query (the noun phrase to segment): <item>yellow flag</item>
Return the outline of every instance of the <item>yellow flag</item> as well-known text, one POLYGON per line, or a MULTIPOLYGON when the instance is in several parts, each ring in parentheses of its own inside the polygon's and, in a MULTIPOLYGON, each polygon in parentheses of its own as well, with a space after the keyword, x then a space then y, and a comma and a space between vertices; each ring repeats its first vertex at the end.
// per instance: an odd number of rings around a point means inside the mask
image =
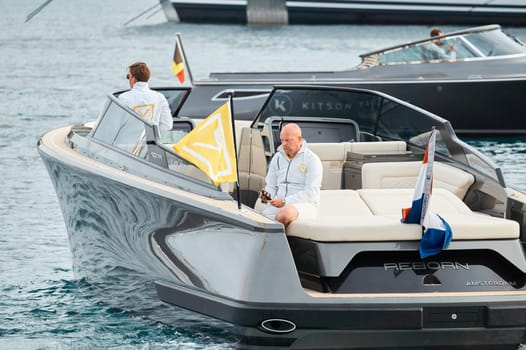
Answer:
POLYGON ((174 151, 180 156, 195 165, 207 174, 213 181, 216 187, 223 182, 233 182, 237 181, 237 168, 234 141, 232 121, 230 111, 230 104, 228 101, 211 114, 194 129, 173 146, 174 151))

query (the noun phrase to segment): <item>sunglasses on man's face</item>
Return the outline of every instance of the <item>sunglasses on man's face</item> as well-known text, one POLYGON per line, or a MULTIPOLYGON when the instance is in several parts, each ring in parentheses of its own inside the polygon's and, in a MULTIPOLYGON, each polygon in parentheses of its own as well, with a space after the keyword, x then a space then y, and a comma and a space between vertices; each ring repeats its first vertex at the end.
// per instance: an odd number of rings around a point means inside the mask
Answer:
POLYGON ((129 74, 128 75, 127 73, 126 78, 128 81, 131 77, 131 75, 129 74))

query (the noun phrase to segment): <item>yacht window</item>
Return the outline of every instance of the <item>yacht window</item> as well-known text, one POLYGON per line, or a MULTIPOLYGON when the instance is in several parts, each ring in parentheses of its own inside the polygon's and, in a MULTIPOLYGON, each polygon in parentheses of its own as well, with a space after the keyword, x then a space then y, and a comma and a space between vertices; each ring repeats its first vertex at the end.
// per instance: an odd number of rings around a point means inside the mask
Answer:
MULTIPOLYGON (((449 158, 453 156, 452 155, 442 137, 440 130, 438 130, 436 134, 435 152, 449 158)), ((407 142, 410 144, 418 146, 422 149, 426 148, 430 135, 431 131, 426 131, 422 133, 414 136, 408 139, 407 142)))
POLYGON ((157 91, 163 94, 166 98, 172 112, 173 113, 175 113, 179 108, 188 92, 187 90, 183 90, 163 89, 154 89, 157 91))
POLYGON ((461 59, 479 57, 483 57, 484 53, 480 51, 478 47, 464 37, 459 37, 461 38, 446 40, 444 47, 451 45, 455 47, 456 59, 461 59))
POLYGON ((130 113, 122 107, 113 102, 109 106, 105 114, 94 132, 93 137, 103 142, 115 146, 132 154, 140 155, 141 151, 144 147, 146 130, 144 122, 130 113))
MULTIPOLYGON (((455 57, 443 58, 448 60, 455 59, 462 59, 478 57, 499 56, 526 53, 526 47, 516 40, 499 30, 485 31, 445 37, 440 39, 442 47, 446 48, 451 45, 455 47, 455 57)), ((398 64, 417 63, 430 60, 441 59, 437 57, 430 57, 430 53, 434 51, 428 49, 434 45, 433 40, 429 40, 421 42, 405 45, 381 52, 369 56, 375 56, 375 61, 382 65, 398 64)), ((369 57, 365 55, 364 62, 369 57)))
POLYGON ((191 120, 177 120, 180 118, 176 118, 174 121, 173 128, 170 130, 160 130, 160 139, 162 144, 168 144, 172 145, 176 143, 192 130, 194 126, 191 120))
POLYGON ((468 35, 464 38, 486 56, 498 56, 522 53, 526 53, 526 47, 517 42, 501 31, 488 31, 490 32, 485 32, 468 35))
POLYGON ((411 46, 409 47, 398 48, 394 50, 385 52, 379 56, 378 61, 382 64, 396 64, 422 61, 421 46, 411 46))
MULTIPOLYGON (((311 120, 307 118, 291 116, 285 117, 271 117, 266 119, 270 122, 270 128, 272 131, 273 152, 281 145, 280 133, 284 125, 292 122, 296 123, 301 127, 303 138, 308 142, 316 143, 337 142, 355 142, 360 141, 360 133, 357 123, 348 116, 348 119, 340 118, 325 118, 321 121, 311 120)), ((270 151, 270 146, 264 148, 270 151)), ((266 146, 270 142, 266 140, 266 146)))
POLYGON ((194 165, 183 159, 169 153, 166 153, 168 166, 169 169, 176 172, 192 178, 197 180, 201 182, 212 184, 212 181, 208 175, 194 165))

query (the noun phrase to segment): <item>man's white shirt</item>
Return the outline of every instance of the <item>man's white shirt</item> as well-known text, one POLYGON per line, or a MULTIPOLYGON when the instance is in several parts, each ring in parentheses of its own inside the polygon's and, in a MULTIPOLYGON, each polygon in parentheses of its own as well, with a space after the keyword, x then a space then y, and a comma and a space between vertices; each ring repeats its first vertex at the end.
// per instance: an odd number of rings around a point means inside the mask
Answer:
POLYGON ((301 203, 303 202, 310 203, 317 207, 320 201, 320 191, 323 173, 323 166, 318 156, 307 147, 307 143, 303 141, 301 148, 294 158, 290 159, 286 156, 282 146, 278 147, 278 150, 270 162, 269 169, 266 178, 266 185, 265 190, 270 194, 272 198, 278 197, 284 199, 287 204, 301 203))
POLYGON ((131 108, 144 118, 153 124, 158 125, 160 130, 171 130, 173 126, 173 121, 169 105, 164 95, 149 88, 148 83, 144 82, 136 82, 131 90, 123 93, 118 97, 123 103, 131 108))

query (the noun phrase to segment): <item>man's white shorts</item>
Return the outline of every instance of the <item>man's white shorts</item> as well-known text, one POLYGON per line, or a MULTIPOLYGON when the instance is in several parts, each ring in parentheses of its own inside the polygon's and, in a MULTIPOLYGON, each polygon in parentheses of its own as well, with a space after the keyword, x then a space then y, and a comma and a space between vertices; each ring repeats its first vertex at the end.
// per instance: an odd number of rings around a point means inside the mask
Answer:
MULTIPOLYGON (((295 203, 293 204, 289 204, 296 208, 298 212, 298 220, 305 219, 312 219, 316 218, 318 210, 316 206, 310 203, 295 203)), ((276 215, 280 208, 277 208, 269 204, 264 207, 262 214, 271 219, 274 220, 276 215)))

